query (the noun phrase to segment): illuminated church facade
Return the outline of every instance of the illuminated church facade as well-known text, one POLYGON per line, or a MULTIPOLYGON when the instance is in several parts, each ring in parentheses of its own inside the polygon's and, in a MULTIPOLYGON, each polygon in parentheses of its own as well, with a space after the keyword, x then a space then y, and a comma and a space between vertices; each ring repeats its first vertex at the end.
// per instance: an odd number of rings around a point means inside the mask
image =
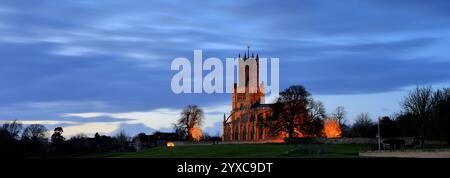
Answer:
POLYGON ((233 86, 232 99, 232 111, 228 116, 224 114, 222 136, 222 141, 226 143, 258 143, 279 142, 283 142, 283 137, 273 133, 270 133, 269 129, 265 127, 266 118, 271 115, 271 104, 265 104, 264 101, 265 94, 264 89, 264 84, 259 82, 259 55, 250 55, 249 51, 242 57, 239 54, 238 69, 238 77, 239 87, 235 82, 233 86))

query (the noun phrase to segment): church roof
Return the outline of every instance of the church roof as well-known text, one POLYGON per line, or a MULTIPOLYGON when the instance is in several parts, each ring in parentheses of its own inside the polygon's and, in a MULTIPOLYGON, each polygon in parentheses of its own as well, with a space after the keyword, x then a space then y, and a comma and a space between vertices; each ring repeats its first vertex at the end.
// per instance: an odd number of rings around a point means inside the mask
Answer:
POLYGON ((256 104, 252 106, 251 109, 267 108, 271 108, 273 104, 256 104))

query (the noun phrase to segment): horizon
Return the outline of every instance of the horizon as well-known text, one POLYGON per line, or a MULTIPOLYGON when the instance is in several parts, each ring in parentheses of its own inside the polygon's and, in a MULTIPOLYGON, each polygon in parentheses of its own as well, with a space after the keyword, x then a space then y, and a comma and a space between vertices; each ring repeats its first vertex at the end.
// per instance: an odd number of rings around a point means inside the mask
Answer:
MULTIPOLYGON (((26 125, 35 123, 44 125, 51 131, 56 127, 63 127, 66 138, 82 133, 91 136, 97 132, 103 135, 114 135, 123 130, 131 136, 141 132, 150 133, 156 131, 171 132, 173 123, 179 118, 179 114, 186 105, 193 104, 199 105, 205 111, 205 122, 201 128, 212 136, 221 133, 223 114, 231 111, 231 94, 174 94, 170 88, 172 76, 177 72, 170 69, 172 60, 181 56, 193 61, 193 50, 203 49, 203 59, 214 57, 223 59, 245 53, 250 45, 250 52, 258 53, 260 57, 279 58, 280 70, 280 92, 292 85, 303 85, 312 95, 314 99, 322 101, 329 115, 337 106, 343 106, 347 112, 347 120, 350 125, 359 113, 368 112, 373 121, 379 117, 393 115, 401 110, 400 103, 410 90, 417 86, 429 86, 441 88, 450 86, 450 61, 447 48, 450 43, 450 23, 449 14, 450 2, 430 3, 419 1, 358 1, 322 2, 306 1, 284 1, 280 4, 270 1, 211 2, 197 1, 176 1, 172 2, 138 1, 129 4, 125 1, 103 2, 77 1, 39 2, 35 4, 19 1, 5 2, 0 5, 0 54, 3 58, 0 62, 0 123, 16 119, 26 125)), ((274 98, 266 98, 267 104, 274 98)))

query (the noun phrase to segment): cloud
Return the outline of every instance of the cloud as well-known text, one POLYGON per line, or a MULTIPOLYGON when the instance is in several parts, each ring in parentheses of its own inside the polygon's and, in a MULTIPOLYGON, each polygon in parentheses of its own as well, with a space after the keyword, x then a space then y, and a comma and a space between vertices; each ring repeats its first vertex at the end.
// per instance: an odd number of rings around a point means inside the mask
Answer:
POLYGON ((64 132, 64 136, 68 138, 76 135, 81 133, 85 134, 89 136, 93 136, 95 133, 110 135, 119 127, 121 123, 119 122, 111 122, 107 123, 103 122, 96 122, 92 123, 85 123, 78 125, 71 126, 65 127, 63 128, 64 132))
POLYGON ((172 123, 175 123, 178 117, 179 110, 163 108, 161 109, 157 109, 149 111, 137 112, 112 113, 72 113, 64 114, 63 117, 80 117, 85 118, 106 117, 119 119, 124 118, 131 120, 127 123, 133 123, 131 124, 139 123, 143 123, 145 126, 157 129, 168 127, 170 127, 172 123))
POLYGON ((221 137, 222 133, 222 127, 223 122, 215 122, 212 126, 208 127, 205 127, 202 131, 202 132, 207 133, 211 136, 217 136, 221 137))
MULTIPOLYGON (((0 102, 0 119, 18 118, 24 120, 58 120, 83 124, 104 123, 107 131, 122 124, 140 124, 152 128, 168 128, 167 124, 176 120, 179 109, 189 104, 197 104, 209 111, 205 127, 213 127, 229 109, 231 95, 227 94, 177 95, 171 92, 170 81, 174 71, 170 71, 171 60, 177 57, 193 58, 193 49, 204 49, 204 57, 236 57, 238 53, 243 53, 247 44, 262 57, 280 57, 280 89, 296 84, 302 84, 314 94, 329 95, 369 95, 379 93, 402 91, 405 86, 444 83, 450 81, 449 69, 450 21, 449 15, 450 2, 441 0, 428 2, 412 0, 404 1, 363 1, 351 0, 335 2, 321 2, 308 0, 275 2, 271 1, 208 2, 195 0, 170 2, 150 1, 137 1, 131 4, 127 1, 101 2, 71 1, 31 3, 16 1, 3 2, 0 6, 0 102), (60 117, 66 113, 75 114, 69 117, 60 117)), ((338 99, 331 97, 330 102, 338 99)))
MULTIPOLYGON (((113 123, 118 123, 123 124, 123 127, 130 129, 129 131, 133 133, 142 132, 149 129, 152 130, 172 130, 173 124, 177 122, 180 116, 178 115, 181 113, 181 109, 160 108, 148 111, 138 111, 119 113, 95 113, 97 112, 89 113, 67 113, 62 115, 62 117, 77 117, 89 120, 89 119, 105 117, 115 119, 125 119, 120 122, 110 122, 113 123), (137 129, 144 129, 141 131, 135 129, 137 129)), ((208 132, 212 132, 211 127, 215 128, 215 124, 223 119, 223 114, 228 114, 231 109, 228 104, 222 104, 220 105, 210 106, 203 108, 205 115, 205 119, 202 128, 206 128, 208 132)), ((95 122, 99 124, 102 122, 95 122)), ((121 128, 117 127, 116 130, 121 128)))
POLYGON ((95 50, 95 49, 83 47, 78 47, 74 46, 76 47, 65 47, 61 49, 56 50, 50 53, 57 55, 70 56, 74 56, 91 55, 95 55, 96 53, 100 53, 100 51, 95 50))
MULTIPOLYGON (((111 135, 115 135, 122 131, 125 131, 126 134, 132 137, 140 133, 152 134, 153 133, 156 131, 155 129, 148 127, 141 123, 135 124, 133 124, 121 123, 116 130, 109 134, 111 135)), ((169 130, 170 133, 173 130, 169 130)), ((162 131, 167 131, 165 130, 159 130, 162 131)))
MULTIPOLYGON (((71 121, 57 120, 17 120, 22 124, 26 125, 35 124, 50 125, 67 124, 71 125, 78 124, 78 122, 71 121)), ((3 122, 8 122, 12 120, 10 120, 3 120, 3 122)))
POLYGON ((350 55, 338 57, 331 59, 323 59, 300 62, 298 71, 286 73, 284 75, 307 76, 311 77, 293 78, 284 82, 295 83, 302 83, 315 93, 322 94, 361 94, 376 93, 392 91, 396 91, 403 87, 414 85, 431 85, 434 83, 446 82, 450 81, 450 74, 447 69, 450 67, 450 62, 435 60, 428 58, 406 59, 385 58, 381 57, 360 55, 350 55), (330 63, 331 60, 340 61, 337 63, 330 63))

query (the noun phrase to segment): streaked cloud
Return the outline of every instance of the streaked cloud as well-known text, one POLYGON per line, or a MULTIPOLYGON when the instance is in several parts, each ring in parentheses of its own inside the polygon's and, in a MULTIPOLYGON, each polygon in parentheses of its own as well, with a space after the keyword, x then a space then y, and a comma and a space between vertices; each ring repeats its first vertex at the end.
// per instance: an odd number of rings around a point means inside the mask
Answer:
POLYGON ((84 47, 78 47, 74 46, 76 47, 66 47, 56 50, 50 53, 57 55, 68 56, 75 56, 90 55, 94 55, 97 53, 101 53, 101 51, 95 49, 84 47))
POLYGON ((119 127, 121 123, 119 122, 113 122, 109 123, 101 122, 96 122, 92 123, 82 123, 78 125, 68 126, 69 127, 64 127, 64 136, 67 137, 75 136, 76 135, 82 133, 92 137, 95 133, 110 135, 119 127))
MULTIPOLYGON (((99 118, 104 117, 116 119, 125 119, 124 121, 118 122, 114 122, 108 123, 109 127, 115 126, 115 129, 119 129, 119 125, 115 123, 132 125, 135 124, 142 124, 146 127, 153 130, 172 130, 173 123, 176 123, 180 117, 181 109, 159 108, 154 110, 144 111, 137 111, 118 113, 104 113, 100 112, 82 113, 67 113, 62 115, 62 117, 76 117, 83 118, 87 120, 95 118, 99 118)), ((228 104, 221 104, 223 105, 208 106, 203 108, 205 115, 205 119, 202 128, 209 128, 214 127, 215 124, 222 121, 223 117, 223 114, 230 114, 226 112, 232 109, 228 104)), ((100 124, 100 122, 96 122, 95 124, 100 124)))
POLYGON ((231 96, 225 94, 205 95, 174 95, 170 89, 170 80, 174 71, 169 71, 171 60, 177 57, 193 58, 193 49, 204 49, 203 57, 235 57, 250 44, 252 52, 258 52, 261 57, 280 57, 280 83, 282 89, 294 84, 301 84, 331 107, 343 103, 352 114, 369 110, 373 116, 385 114, 385 107, 363 102, 364 98, 384 97, 391 113, 400 108, 394 105, 405 92, 405 88, 418 85, 449 86, 450 53, 447 49, 450 44, 450 2, 443 0, 422 1, 418 0, 371 0, 365 1, 353 0, 320 2, 311 0, 261 1, 205 1, 197 0, 168 2, 139 0, 132 3, 125 1, 72 1, 44 2, 7 1, 0 6, 0 120, 18 119, 30 123, 34 121, 51 126, 62 124, 70 128, 68 133, 82 131, 84 126, 91 134, 97 126, 103 133, 115 133, 117 129, 142 130, 148 131, 168 128, 178 117, 179 111, 188 104, 197 104, 204 108, 207 118, 204 128, 214 135, 224 114, 230 112, 231 96))

